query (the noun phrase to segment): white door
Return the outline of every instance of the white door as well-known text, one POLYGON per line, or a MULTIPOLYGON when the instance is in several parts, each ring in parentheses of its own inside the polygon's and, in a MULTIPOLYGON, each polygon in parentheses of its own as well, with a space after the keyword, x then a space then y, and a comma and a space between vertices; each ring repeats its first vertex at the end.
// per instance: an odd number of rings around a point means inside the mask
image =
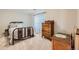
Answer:
POLYGON ((34 18, 34 23, 35 33, 40 33, 42 29, 42 24, 45 20, 45 18, 44 14, 38 14, 40 15, 35 15, 34 18))

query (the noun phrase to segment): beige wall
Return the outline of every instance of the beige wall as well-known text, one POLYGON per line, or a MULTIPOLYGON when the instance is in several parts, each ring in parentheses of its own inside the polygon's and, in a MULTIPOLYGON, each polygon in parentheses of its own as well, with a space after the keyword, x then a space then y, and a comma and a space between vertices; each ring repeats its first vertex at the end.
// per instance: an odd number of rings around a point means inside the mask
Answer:
POLYGON ((14 21, 23 21, 25 26, 32 26, 33 24, 32 15, 30 14, 25 13, 21 12, 17 12, 16 10, 8 10, 10 11, 6 10, 0 10, 0 34, 2 34, 7 27, 9 23, 9 22, 14 21))
POLYGON ((46 20, 54 20, 55 22, 55 33, 59 32, 70 33, 72 32, 74 27, 76 23, 77 18, 77 14, 76 10, 72 10, 60 9, 55 10, 57 9, 52 9, 50 10, 44 10, 46 11, 45 18, 46 16, 46 20))
POLYGON ((78 29, 79 27, 79 8, 77 11, 77 23, 76 24, 78 29))
MULTIPOLYGON (((79 50, 79 35, 75 35, 75 49, 78 50, 79 50)), ((76 27, 79 28, 79 10, 77 10, 77 18, 76 27)))

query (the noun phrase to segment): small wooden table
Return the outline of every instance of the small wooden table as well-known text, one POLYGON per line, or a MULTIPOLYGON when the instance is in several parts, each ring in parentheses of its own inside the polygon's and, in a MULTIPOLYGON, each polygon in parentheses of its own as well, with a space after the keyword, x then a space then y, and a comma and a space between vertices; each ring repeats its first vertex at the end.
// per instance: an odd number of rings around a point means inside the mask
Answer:
POLYGON ((52 49, 55 50, 71 50, 71 39, 67 38, 61 38, 54 36, 52 38, 52 49))

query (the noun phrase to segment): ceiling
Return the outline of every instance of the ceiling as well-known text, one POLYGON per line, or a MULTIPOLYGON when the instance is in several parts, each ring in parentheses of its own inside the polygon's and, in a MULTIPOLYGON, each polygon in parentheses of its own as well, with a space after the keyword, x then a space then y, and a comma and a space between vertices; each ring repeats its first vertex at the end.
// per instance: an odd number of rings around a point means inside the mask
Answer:
POLYGON ((41 12, 45 12, 44 11, 43 9, 0 9, 1 13, 3 10, 3 12, 6 11, 10 12, 9 11, 13 12, 12 11, 25 13, 28 14, 36 14, 41 12))

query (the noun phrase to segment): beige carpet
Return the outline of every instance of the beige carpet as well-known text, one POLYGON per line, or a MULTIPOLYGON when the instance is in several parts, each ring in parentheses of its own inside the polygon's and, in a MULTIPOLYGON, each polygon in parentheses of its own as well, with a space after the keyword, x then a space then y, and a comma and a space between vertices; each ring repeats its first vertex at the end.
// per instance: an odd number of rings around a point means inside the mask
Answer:
POLYGON ((13 45, 8 45, 7 42, 6 38, 0 38, 0 50, 47 50, 51 49, 51 42, 50 41, 46 39, 41 37, 41 36, 37 34, 37 35, 34 36, 36 37, 31 38, 18 42, 13 45), (2 43, 1 44, 1 42, 2 42, 2 43), (6 43, 5 44, 5 42, 6 42, 6 43), (1 45, 2 45, 2 46, 1 47, 1 45))

